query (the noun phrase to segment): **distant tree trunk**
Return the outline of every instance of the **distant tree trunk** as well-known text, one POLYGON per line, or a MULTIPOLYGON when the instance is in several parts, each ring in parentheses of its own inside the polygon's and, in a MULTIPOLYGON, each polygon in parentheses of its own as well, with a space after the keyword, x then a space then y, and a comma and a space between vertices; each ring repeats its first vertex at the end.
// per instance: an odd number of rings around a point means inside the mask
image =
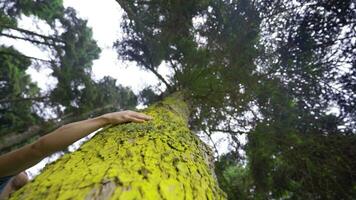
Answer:
POLYGON ((11 197, 11 199, 123 199, 195 199, 226 199, 225 195, 219 188, 214 175, 211 157, 211 150, 190 131, 187 126, 187 121, 189 110, 179 94, 176 94, 148 108, 144 112, 154 117, 152 121, 141 124, 131 123, 107 128, 99 133, 75 152, 65 155, 56 162, 47 166, 41 174, 11 197))

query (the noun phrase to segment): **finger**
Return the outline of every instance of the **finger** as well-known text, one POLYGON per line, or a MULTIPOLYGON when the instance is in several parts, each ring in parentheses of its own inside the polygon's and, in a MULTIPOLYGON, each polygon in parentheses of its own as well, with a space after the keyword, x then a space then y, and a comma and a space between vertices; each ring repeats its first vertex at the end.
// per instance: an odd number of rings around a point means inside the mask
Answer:
POLYGON ((150 116, 146 115, 142 113, 139 113, 135 112, 134 114, 133 112, 133 117, 139 118, 145 120, 149 120, 154 119, 150 116))
POLYGON ((138 118, 132 117, 128 117, 127 121, 128 120, 130 122, 141 123, 145 122, 145 120, 138 118))

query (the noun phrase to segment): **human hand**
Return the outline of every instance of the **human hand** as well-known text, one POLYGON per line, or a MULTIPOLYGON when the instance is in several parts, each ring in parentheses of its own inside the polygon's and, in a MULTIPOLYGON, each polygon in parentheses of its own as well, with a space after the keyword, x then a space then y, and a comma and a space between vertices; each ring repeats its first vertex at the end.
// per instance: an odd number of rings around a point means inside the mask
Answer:
POLYGON ((124 111, 109 113, 102 115, 101 118, 105 120, 108 124, 119 124, 128 122, 132 122, 141 123, 152 119, 153 118, 149 116, 142 113, 134 112, 135 111, 126 110, 128 111, 124 111))

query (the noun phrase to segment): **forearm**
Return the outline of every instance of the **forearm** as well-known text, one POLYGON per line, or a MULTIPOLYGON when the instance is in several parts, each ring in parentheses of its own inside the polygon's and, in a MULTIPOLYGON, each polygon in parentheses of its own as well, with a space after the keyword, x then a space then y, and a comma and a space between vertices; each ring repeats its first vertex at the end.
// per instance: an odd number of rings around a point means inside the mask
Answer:
POLYGON ((149 116, 131 111, 123 111, 121 112, 109 113, 96 118, 86 120, 65 125, 42 137, 38 140, 19 149, 0 156, 0 177, 16 174, 34 165, 47 156, 55 152, 63 149, 78 140, 84 137, 98 129, 108 124, 117 124, 131 122, 141 123, 151 119, 149 116))
POLYGON ((8 153, 4 155, 0 156, 0 177, 8 175, 13 175, 22 171, 34 165, 47 156, 57 151, 61 150, 65 148, 71 144, 87 135, 101 127, 106 125, 107 121, 99 116, 98 118, 90 119, 86 120, 65 125, 46 135, 42 137, 35 142, 31 144, 25 146, 15 151, 8 153))
POLYGON ((107 120, 101 117, 90 119, 78 122, 71 123, 63 126, 57 129, 51 133, 42 137, 32 146, 40 152, 46 156, 57 151, 64 149, 71 144, 80 139, 84 137, 98 129, 108 124, 107 120))

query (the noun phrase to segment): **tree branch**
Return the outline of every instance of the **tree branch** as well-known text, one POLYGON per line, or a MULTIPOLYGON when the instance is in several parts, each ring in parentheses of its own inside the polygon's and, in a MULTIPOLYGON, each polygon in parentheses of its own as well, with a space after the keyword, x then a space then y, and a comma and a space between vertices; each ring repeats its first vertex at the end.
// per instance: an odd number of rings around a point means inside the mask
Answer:
POLYGON ((0 99, 0 103, 18 102, 23 101, 34 101, 43 100, 49 98, 49 96, 42 96, 40 97, 21 98, 11 99, 3 98, 5 99, 0 99))
POLYGON ((51 60, 47 60, 34 57, 30 56, 28 56, 21 54, 14 53, 6 51, 1 51, 0 49, 0 54, 3 54, 12 56, 16 57, 18 56, 26 58, 35 60, 45 62, 49 62, 49 63, 53 62, 51 60))
POLYGON ((213 129, 210 129, 210 131, 217 132, 229 133, 229 134, 233 133, 234 134, 242 134, 245 132, 239 131, 234 131, 230 129, 229 130, 219 129, 215 129, 217 128, 213 129))
POLYGON ((172 89, 172 86, 163 78, 161 74, 160 74, 152 67, 148 65, 145 65, 146 68, 150 70, 150 71, 156 75, 156 77, 164 83, 169 91, 173 90, 172 89))
MULTIPOLYGON (((126 2, 122 0, 116 0, 116 1, 122 8, 125 11, 129 18, 130 18, 135 21, 135 23, 139 24, 141 27, 145 27, 144 24, 141 23, 141 21, 132 10, 129 6, 127 6, 126 2)), ((146 64, 145 62, 141 62, 144 64, 144 67, 151 71, 151 72, 155 74, 156 77, 164 83, 169 91, 172 91, 172 86, 163 78, 161 74, 160 74, 155 70, 153 66, 152 61, 150 61, 150 64, 146 64)), ((149 54, 148 56, 150 56, 150 54, 149 52, 145 52, 149 54)), ((149 51, 148 48, 144 47, 148 50, 146 51, 149 51)), ((145 31, 143 30, 142 30, 143 32, 145 31)))
POLYGON ((207 136, 212 143, 214 150, 217 156, 218 159, 219 157, 219 153, 217 147, 215 143, 211 137, 211 132, 209 133, 204 129, 203 131, 207 136))
POLYGON ((18 39, 30 42, 37 44, 40 44, 50 46, 56 46, 55 44, 51 44, 47 42, 40 41, 33 39, 27 38, 16 36, 9 34, 4 33, 0 33, 0 36, 3 36, 15 39, 18 39))
POLYGON ((6 29, 10 29, 23 33, 31 35, 40 37, 46 40, 50 40, 58 42, 60 42, 64 43, 64 41, 58 38, 56 38, 40 34, 35 32, 20 28, 16 27, 14 27, 6 25, 0 24, 0 26, 6 28, 6 29))

